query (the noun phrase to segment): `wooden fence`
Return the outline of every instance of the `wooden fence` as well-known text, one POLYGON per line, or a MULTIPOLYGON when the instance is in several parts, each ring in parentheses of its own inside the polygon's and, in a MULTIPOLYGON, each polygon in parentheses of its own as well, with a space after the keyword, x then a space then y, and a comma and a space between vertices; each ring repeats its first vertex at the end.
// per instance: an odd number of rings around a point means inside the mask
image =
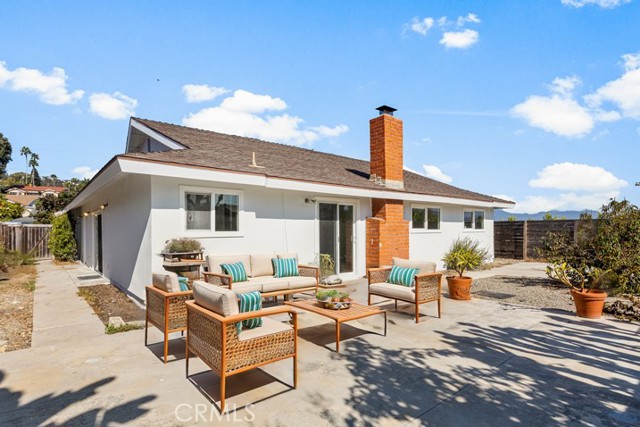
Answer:
POLYGON ((568 233, 571 239, 575 239, 578 224, 578 220, 530 220, 526 221, 498 221, 494 222, 494 248, 495 256, 499 258, 530 259, 537 259, 537 248, 541 247, 543 238, 549 233, 568 233))
POLYGON ((47 224, 22 224, 0 223, 0 241, 6 249, 23 253, 29 253, 35 258, 39 259, 52 258, 51 254, 48 247, 50 233, 52 226, 47 224))

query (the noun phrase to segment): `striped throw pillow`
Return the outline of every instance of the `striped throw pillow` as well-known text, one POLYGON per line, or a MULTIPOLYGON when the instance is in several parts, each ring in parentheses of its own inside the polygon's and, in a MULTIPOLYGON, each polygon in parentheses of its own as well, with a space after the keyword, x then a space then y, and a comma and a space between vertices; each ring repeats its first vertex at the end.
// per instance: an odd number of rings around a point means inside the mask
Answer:
POLYGON ((414 278, 417 274, 419 270, 416 268, 404 268, 396 266, 393 266, 390 274, 388 280, 389 283, 411 287, 414 286, 414 278))
MULTIPOLYGON (((238 295, 239 299, 239 312, 241 313, 262 310, 262 298, 259 291, 254 291, 252 292, 238 295)), ((237 323, 238 333, 241 333, 242 328, 251 329, 262 326, 263 322, 261 317, 258 317, 245 320, 237 323)))
POLYGON ((275 272, 274 277, 279 278, 286 277, 299 276, 298 263, 296 258, 273 258, 272 262, 274 266, 274 270, 275 272))
POLYGON ((180 287, 180 291, 188 291, 189 289, 188 278, 186 277, 179 276, 178 279, 179 285, 180 287))
POLYGON ((224 263, 220 265, 223 271, 227 274, 231 276, 233 282, 240 282, 247 281, 247 274, 243 263, 241 261, 236 263, 224 263))

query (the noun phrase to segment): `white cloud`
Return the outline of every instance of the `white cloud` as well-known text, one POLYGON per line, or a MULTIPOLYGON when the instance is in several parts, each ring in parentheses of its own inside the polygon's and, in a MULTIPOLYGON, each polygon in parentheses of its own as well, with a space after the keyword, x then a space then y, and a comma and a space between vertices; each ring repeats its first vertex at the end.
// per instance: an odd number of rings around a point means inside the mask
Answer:
POLYGON ((578 77, 574 76, 569 76, 565 77, 558 77, 554 79, 549 88, 552 92, 564 98, 571 98, 575 89, 582 85, 582 81, 578 77))
POLYGON ((623 116, 636 119, 640 119, 640 68, 630 68, 640 66, 640 58, 625 58, 625 68, 627 71, 618 79, 609 82, 595 91, 594 93, 586 96, 585 101, 594 108, 599 108, 604 102, 611 102, 621 110, 623 116))
POLYGON ((622 55, 623 62, 623 66, 626 72, 627 71, 632 71, 637 69, 640 68, 640 52, 636 52, 638 53, 630 54, 626 54, 622 55))
POLYGON ((467 23, 476 23, 476 24, 481 22, 477 15, 473 13, 468 13, 467 16, 459 16, 456 21, 457 25, 457 26, 461 27, 465 25, 467 23))
POLYGON ((445 174, 441 169, 434 165, 430 165, 424 164, 423 168, 425 172, 424 175, 428 177, 444 183, 450 184, 453 180, 451 176, 445 174))
POLYGON ((610 172, 601 167, 567 162, 553 164, 547 166, 537 173, 538 177, 529 181, 530 186, 536 188, 543 188, 572 191, 602 192, 606 192, 620 189, 628 185, 627 181, 618 178, 610 172))
POLYGON ((259 95, 243 90, 236 90, 234 94, 224 99, 219 106, 202 109, 183 118, 182 123, 187 126, 242 136, 253 137, 270 141, 298 145, 309 145, 318 139, 336 137, 348 131, 348 127, 342 124, 332 127, 323 125, 314 127, 303 127, 303 119, 286 113, 274 115, 270 112, 279 112, 285 110, 287 106, 284 100, 266 95, 259 95))
POLYGON ((87 166, 80 166, 73 169, 72 172, 77 175, 84 179, 84 178, 91 179, 98 171, 98 169, 93 169, 87 166))
POLYGON ((572 99, 562 97, 559 95, 555 94, 549 97, 539 96, 531 96, 524 102, 515 106, 511 109, 511 113, 515 116, 523 119, 531 126, 540 128, 548 132, 551 132, 561 136, 572 137, 581 137, 591 132, 594 126, 594 120, 587 109, 582 106, 572 99))
POLYGON ((214 99, 219 96, 220 96, 229 92, 230 91, 222 87, 217 87, 211 86, 204 84, 200 85, 192 84, 187 84, 183 86, 182 90, 185 95, 187 102, 192 103, 207 101, 214 99))
POLYGON ((410 23, 405 25, 405 28, 407 28, 414 32, 419 34, 425 36, 428 32, 434 25, 434 18, 428 17, 421 19, 415 16, 410 23))
POLYGON ((112 93, 114 94, 100 93, 95 93, 91 94, 89 99, 91 112, 96 115, 111 120, 115 120, 124 119, 135 114, 135 109, 138 105, 138 101, 119 92, 112 93))
POLYGON ((220 106, 225 109, 231 111, 245 113, 261 113, 267 111, 281 111, 287 108, 286 102, 279 98, 274 98, 268 95, 259 95, 243 90, 236 90, 233 95, 224 99, 220 106))
POLYGON ((561 3, 564 5, 580 8, 586 5, 594 5, 598 6, 602 8, 606 8, 611 9, 630 2, 632 0, 561 0, 561 3))
POLYGON ((455 48, 462 49, 469 48, 479 40, 479 33, 474 30, 466 29, 462 31, 444 32, 442 37, 439 43, 443 45, 448 48, 455 48))
POLYGON ((12 71, 6 68, 6 63, 0 61, 0 88, 5 86, 10 90, 37 94, 42 102, 49 104, 56 105, 72 104, 82 98, 85 92, 82 90, 68 91, 66 82, 68 78, 64 69, 55 66, 47 75, 40 70, 21 67, 17 68, 12 71))

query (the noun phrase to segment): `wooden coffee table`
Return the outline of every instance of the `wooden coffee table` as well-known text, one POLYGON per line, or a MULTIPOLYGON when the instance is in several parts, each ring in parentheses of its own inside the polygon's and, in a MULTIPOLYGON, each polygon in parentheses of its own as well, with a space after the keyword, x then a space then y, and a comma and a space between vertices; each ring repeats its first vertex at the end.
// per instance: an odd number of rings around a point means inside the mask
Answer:
POLYGON ((334 320, 335 324, 336 342, 336 352, 339 353, 340 337, 340 327, 342 323, 374 315, 380 314, 384 314, 384 336, 387 336, 387 311, 378 307, 358 304, 354 302, 349 309, 337 310, 324 308, 313 298, 308 300, 292 301, 285 301, 284 304, 320 315, 330 319, 334 320))

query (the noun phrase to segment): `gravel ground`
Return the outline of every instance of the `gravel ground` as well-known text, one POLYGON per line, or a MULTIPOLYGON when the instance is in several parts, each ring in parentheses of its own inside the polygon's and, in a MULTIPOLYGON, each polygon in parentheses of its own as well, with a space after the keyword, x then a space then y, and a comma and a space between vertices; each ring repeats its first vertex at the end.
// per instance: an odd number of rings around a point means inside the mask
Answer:
POLYGON ((557 283, 550 279, 546 278, 532 278, 497 276, 479 279, 474 280, 471 288, 472 296, 479 298, 497 300, 506 303, 516 304, 549 309, 558 309, 568 311, 575 311, 575 307, 570 295, 569 289, 565 286, 557 283))

